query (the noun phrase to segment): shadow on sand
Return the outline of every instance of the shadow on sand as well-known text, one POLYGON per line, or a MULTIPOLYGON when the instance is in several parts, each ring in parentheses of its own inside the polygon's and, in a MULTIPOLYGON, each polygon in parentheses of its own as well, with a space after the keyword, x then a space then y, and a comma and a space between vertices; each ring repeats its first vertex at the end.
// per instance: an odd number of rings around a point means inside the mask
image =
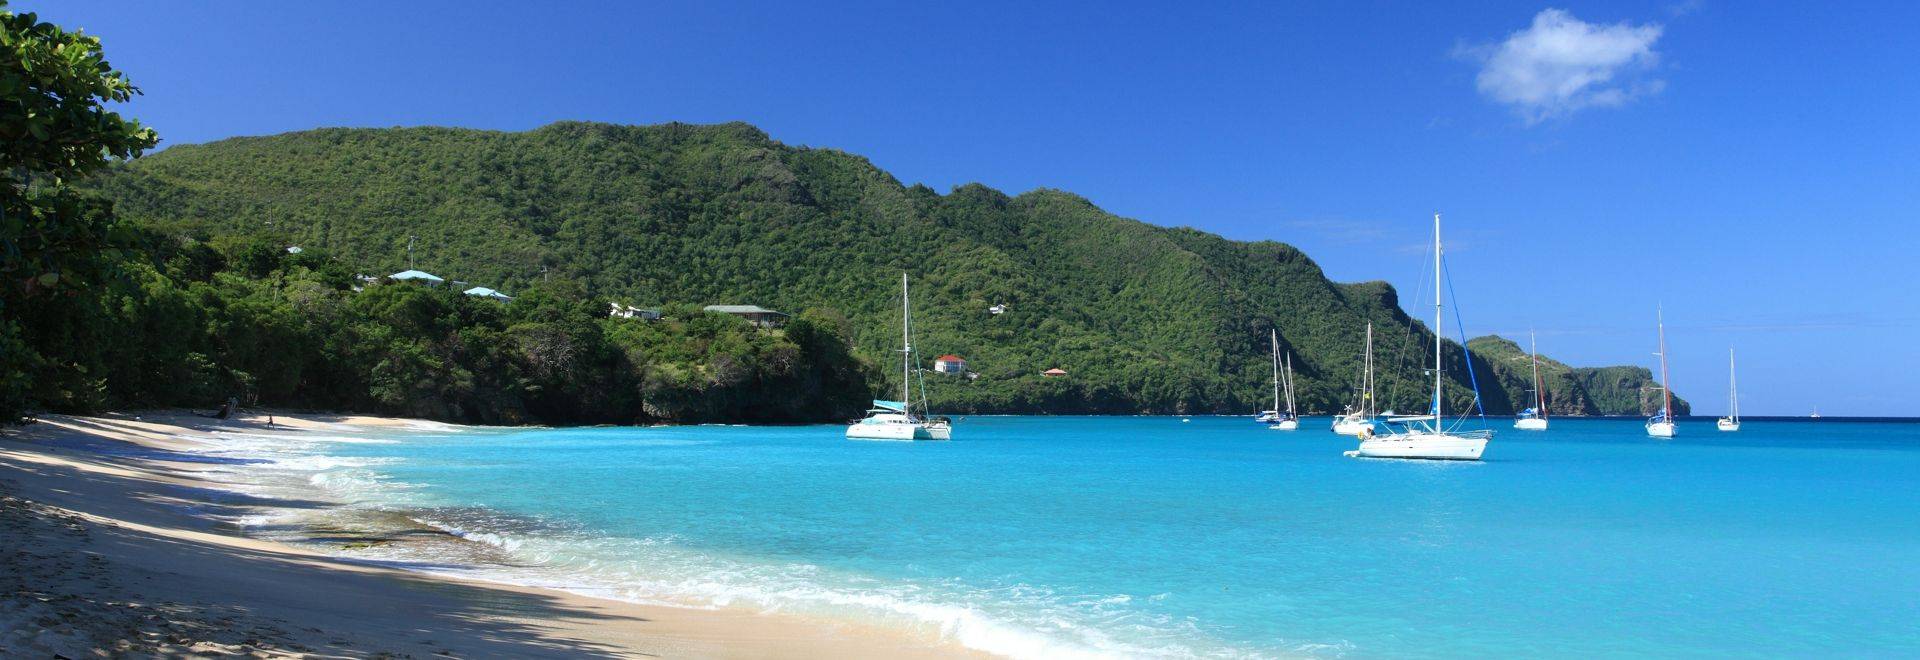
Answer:
MULTIPOLYGON (((412 574, 391 568, 457 569, 453 566, 364 562, 284 551, 244 543, 232 544, 167 530, 216 531, 222 525, 208 518, 234 516, 263 507, 328 507, 324 502, 263 498, 163 481, 165 475, 191 476, 154 461, 203 463, 187 453, 158 451, 90 433, 84 442, 54 445, 86 452, 65 454, 69 461, 128 470, 92 469, 23 459, 16 438, 0 438, 0 494, 11 491, 9 515, 48 518, 28 499, 98 517, 88 520, 66 515, 46 524, 73 531, 75 547, 61 554, 99 557, 64 572, 81 574, 39 579, 34 588, 81 611, 107 616, 134 603, 147 603, 125 634, 136 637, 156 635, 141 626, 161 626, 163 631, 200 630, 213 640, 225 634, 266 653, 339 653, 356 656, 390 652, 426 656, 444 653, 473 657, 631 657, 632 651, 569 636, 558 620, 574 625, 648 621, 637 617, 611 615, 540 593, 412 574), (175 620, 151 623, 155 611, 175 620), (168 589, 167 584, 192 585, 192 589, 168 589)), ((40 566, 7 566, 8 571, 51 571, 44 556, 20 551, 0 563, 36 561, 40 566)), ((11 535, 24 546, 37 542, 31 530, 17 529, 11 535)), ((76 427, 107 426, 62 419, 76 427)))

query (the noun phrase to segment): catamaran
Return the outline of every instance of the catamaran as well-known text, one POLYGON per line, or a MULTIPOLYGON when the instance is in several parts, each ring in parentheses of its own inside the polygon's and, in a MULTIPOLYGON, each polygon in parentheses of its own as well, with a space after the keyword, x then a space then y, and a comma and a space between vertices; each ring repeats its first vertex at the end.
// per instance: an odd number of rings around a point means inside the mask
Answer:
POLYGON ((1442 272, 1443 247, 1440 230, 1440 216, 1436 214, 1434 220, 1435 308, 1434 385, 1431 415, 1389 417, 1386 421, 1389 433, 1376 435, 1370 430, 1362 434, 1358 448, 1344 453, 1352 457, 1454 460, 1479 460, 1492 434, 1491 430, 1464 431, 1445 428, 1442 391, 1442 293, 1443 289, 1442 272))
POLYGON ((1734 354, 1733 349, 1729 348, 1729 364, 1730 412, 1729 416, 1717 420, 1717 430, 1728 432, 1738 431, 1740 427, 1737 388, 1737 383, 1735 375, 1734 354))
MULTIPOLYGON (((907 274, 902 274, 903 312, 903 374, 900 401, 874 400, 866 418, 847 426, 846 437, 850 439, 883 440, 949 440, 951 436, 951 423, 943 418, 933 418, 928 415, 915 415, 911 387, 916 372, 911 341, 911 318, 907 274)), ((926 412, 924 396, 920 411, 926 412)))
POLYGON ((1647 421, 1645 427, 1649 436, 1670 438, 1676 436, 1676 428, 1672 412, 1672 400, 1667 366, 1668 362, 1664 340, 1664 327, 1663 310, 1657 310, 1657 323, 1659 339, 1659 352, 1655 354, 1660 357, 1661 369, 1660 389, 1663 396, 1663 406, 1661 411, 1647 421))
POLYGON ((1372 411, 1374 392, 1374 380, 1372 360, 1372 325, 1370 321, 1366 325, 1366 336, 1358 408, 1349 406, 1343 414, 1334 418, 1331 429, 1336 434, 1359 436, 1364 433, 1371 433, 1374 428, 1374 418, 1372 411))
POLYGON ((1544 402, 1544 392, 1539 374, 1537 345, 1534 334, 1530 329, 1529 338, 1529 348, 1531 356, 1534 399, 1533 406, 1520 412, 1515 419, 1514 428, 1521 430, 1548 430, 1547 409, 1544 402))
POLYGON ((1298 428, 1299 422, 1295 408, 1290 355, 1287 356, 1284 377, 1280 368, 1280 357, 1277 340, 1277 329, 1271 335, 1274 365, 1275 385, 1275 415, 1269 429, 1292 431, 1298 428), (1281 396, 1283 390, 1285 395, 1283 413, 1281 396))

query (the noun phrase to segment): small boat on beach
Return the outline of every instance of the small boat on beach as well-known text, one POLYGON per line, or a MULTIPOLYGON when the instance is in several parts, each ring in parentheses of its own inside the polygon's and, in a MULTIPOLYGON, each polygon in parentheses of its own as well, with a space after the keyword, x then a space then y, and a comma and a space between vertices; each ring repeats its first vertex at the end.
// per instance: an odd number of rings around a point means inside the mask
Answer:
POLYGON ((1443 404, 1442 338, 1439 330, 1442 326, 1443 256, 1440 216, 1436 213, 1434 222, 1435 311, 1434 334, 1433 395, 1430 415, 1387 417, 1388 433, 1375 435, 1370 429, 1361 435, 1359 447, 1344 454, 1351 457, 1445 460, 1480 460, 1493 431, 1484 429, 1468 431, 1447 427, 1443 404))
POLYGON ((903 314, 903 331, 901 401, 875 400, 866 417, 849 425, 845 431, 848 439, 877 440, 950 440, 952 431, 950 420, 925 415, 925 398, 922 396, 921 415, 915 415, 913 409, 912 385, 916 375, 920 375, 924 393, 924 374, 915 368, 911 339, 911 318, 907 275, 902 273, 903 314))
POLYGON ((1729 388, 1730 406, 1729 415, 1718 420, 1717 427, 1719 431, 1728 432, 1736 432, 1740 430, 1740 425, 1737 390, 1737 381, 1735 375, 1735 363, 1733 349, 1729 348, 1729 388))
POLYGON ((1655 354, 1660 357, 1661 375, 1659 387, 1663 397, 1663 405, 1661 411, 1647 421, 1645 427, 1649 436, 1667 438, 1675 437, 1677 431, 1672 412, 1672 400, 1667 365, 1668 363, 1664 338, 1664 327, 1663 310, 1658 310, 1657 315, 1657 324, 1659 340, 1659 352, 1655 354))

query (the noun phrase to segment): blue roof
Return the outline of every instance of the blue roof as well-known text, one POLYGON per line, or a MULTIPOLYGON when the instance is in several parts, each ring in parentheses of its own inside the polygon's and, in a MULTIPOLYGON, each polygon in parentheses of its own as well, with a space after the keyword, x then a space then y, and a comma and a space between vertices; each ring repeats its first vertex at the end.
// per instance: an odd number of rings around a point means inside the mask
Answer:
POLYGON ((884 400, 874 400, 873 404, 875 408, 888 410, 905 413, 906 411, 906 405, 904 402, 884 400))
POLYGON ((422 279, 437 282, 444 281, 443 278, 422 271, 414 270, 407 270, 390 275, 389 278, 397 280, 405 280, 422 279))
POLYGON ((512 298, 503 293, 493 289, 485 287, 474 287, 462 292, 468 295, 494 298, 504 300, 508 300, 512 298))

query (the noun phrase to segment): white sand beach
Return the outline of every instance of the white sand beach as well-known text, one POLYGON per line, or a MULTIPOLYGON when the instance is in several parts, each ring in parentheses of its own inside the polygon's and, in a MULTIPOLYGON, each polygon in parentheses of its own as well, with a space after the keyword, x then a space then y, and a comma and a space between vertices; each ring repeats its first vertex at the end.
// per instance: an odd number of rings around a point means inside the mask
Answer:
MULTIPOLYGON (((45 416, 37 424, 0 430, 0 657, 106 657, 164 655, 232 655, 258 657, 421 657, 930 658, 980 655, 949 641, 895 629, 736 609, 690 609, 602 600, 556 591, 473 581, 329 555, 327 543, 367 542, 351 530, 327 529, 307 543, 289 544, 247 537, 235 520, 266 510, 330 507, 328 502, 279 500, 243 494, 223 482, 199 439, 212 431, 266 429, 265 413, 219 421, 175 411, 86 417, 45 416)), ((275 432, 316 431, 350 425, 432 424, 410 420, 274 413, 275 432)))

